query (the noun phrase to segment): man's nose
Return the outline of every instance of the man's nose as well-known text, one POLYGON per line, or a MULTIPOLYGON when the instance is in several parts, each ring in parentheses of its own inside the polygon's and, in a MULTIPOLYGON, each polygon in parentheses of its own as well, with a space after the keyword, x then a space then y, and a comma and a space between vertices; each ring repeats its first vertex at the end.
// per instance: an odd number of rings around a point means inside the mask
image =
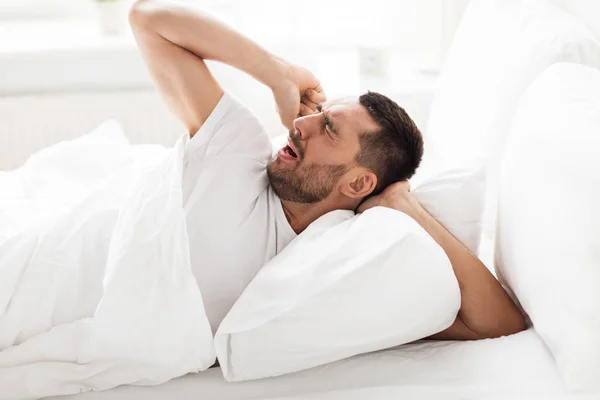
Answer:
POLYGON ((319 122, 319 117, 316 113, 315 115, 309 115, 297 118, 293 121, 293 126, 297 133, 300 140, 306 140, 313 132, 318 132, 319 122))

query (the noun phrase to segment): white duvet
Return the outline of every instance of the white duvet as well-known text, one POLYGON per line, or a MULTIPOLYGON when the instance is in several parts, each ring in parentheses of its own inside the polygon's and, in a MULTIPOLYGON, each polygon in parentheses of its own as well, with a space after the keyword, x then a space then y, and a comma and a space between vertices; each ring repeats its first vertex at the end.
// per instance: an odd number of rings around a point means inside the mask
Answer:
POLYGON ((91 389, 102 390, 125 384, 147 385, 158 384, 188 373, 207 369, 215 360, 213 340, 199 290, 191 272, 184 212, 181 206, 182 140, 169 150, 159 146, 131 146, 115 121, 107 121, 91 133, 74 140, 60 143, 36 153, 18 170, 0 173, 0 399, 21 399, 80 392, 91 389))
MULTIPOLYGON (((121 385, 156 385, 190 372, 204 371, 215 362, 215 345, 198 286, 191 271, 186 223, 182 200, 182 172, 184 141, 180 139, 171 150, 160 146, 131 146, 116 122, 108 121, 91 133, 77 139, 56 144, 33 155, 24 166, 15 171, 0 173, 0 390, 0 399, 24 399, 108 389, 121 385)), ((263 311, 282 299, 295 304, 302 298, 307 308, 297 307, 283 329, 264 329, 255 337, 267 347, 258 356, 237 346, 221 362, 229 363, 233 359, 252 370, 260 367, 260 357, 278 352, 283 363, 302 347, 303 358, 292 368, 277 369, 277 375, 397 344, 440 331, 452 322, 460 303, 457 284, 446 256, 415 222, 412 229, 405 216, 392 210, 377 210, 352 218, 363 222, 345 224, 327 230, 329 239, 323 237, 324 222, 304 232, 263 268, 273 290, 262 291, 261 280, 254 284, 262 303, 237 315, 245 321, 261 317, 263 311), (335 335, 350 331, 354 340, 340 342, 335 335), (324 296, 312 296, 315 289, 306 283, 328 289, 324 296), (389 224, 378 236, 371 233, 379 224, 389 224), (316 328, 327 329, 330 341, 325 341, 316 328), (349 296, 344 309, 336 306, 343 296, 349 296), (293 297, 277 295, 278 291, 292 290, 293 297), (310 312, 311 305, 321 307, 320 312, 310 312), (281 342, 279 347, 272 345, 269 338, 281 342), (393 234, 395 225, 407 225, 393 234), (308 354, 318 356, 306 363, 308 354), (294 342, 305 331, 310 333, 294 342)), ((268 359, 262 359, 262 365, 269 367, 268 359)))

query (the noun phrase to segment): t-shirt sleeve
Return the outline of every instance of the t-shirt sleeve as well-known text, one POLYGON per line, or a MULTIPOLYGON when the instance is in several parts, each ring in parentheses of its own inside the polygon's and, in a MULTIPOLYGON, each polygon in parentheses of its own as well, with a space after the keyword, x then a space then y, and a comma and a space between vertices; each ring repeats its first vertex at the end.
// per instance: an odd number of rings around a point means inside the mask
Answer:
POLYGON ((222 97, 202 126, 190 140, 188 135, 185 147, 186 156, 197 158, 208 158, 226 156, 248 157, 266 165, 272 154, 272 146, 267 132, 256 116, 242 103, 230 93, 224 92, 222 97))
MULTIPOLYGON (((199 213, 201 209, 207 209, 223 218, 222 212, 226 212, 228 220, 233 221, 230 225, 243 220, 251 210, 255 201, 268 186, 267 165, 273 153, 271 142, 266 131, 258 119, 250 110, 231 94, 225 92, 223 96, 198 132, 190 140, 189 135, 184 136, 185 145, 183 169, 183 204, 189 208, 197 208, 193 213, 199 213)), ((198 216, 202 220, 206 220, 206 216, 198 216)))

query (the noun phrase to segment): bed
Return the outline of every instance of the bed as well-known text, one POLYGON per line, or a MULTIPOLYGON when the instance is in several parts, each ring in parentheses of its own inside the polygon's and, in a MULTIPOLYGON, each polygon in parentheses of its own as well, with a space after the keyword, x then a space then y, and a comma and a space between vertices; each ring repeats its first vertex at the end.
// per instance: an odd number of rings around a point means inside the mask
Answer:
POLYGON ((407 398, 414 399, 442 398, 449 399, 594 399, 593 395, 567 393, 563 386, 552 357, 533 328, 515 335, 491 340, 465 342, 445 342, 423 341, 406 345, 393 349, 363 355, 304 371, 274 378, 230 384, 224 380, 218 367, 199 374, 189 374, 156 387, 122 386, 106 392, 89 392, 79 395, 54 397, 58 399, 97 400, 122 400, 139 399, 154 400, 170 398, 253 399, 362 399, 366 398, 389 399, 407 398))
MULTIPOLYGON (((201 374, 189 374, 156 387, 124 386, 104 392, 89 392, 79 395, 57 397, 61 399, 94 400, 121 400, 139 398, 150 400, 169 398, 259 399, 291 399, 300 398, 323 399, 361 399, 365 398, 390 399, 404 398, 417 399, 441 398, 452 399, 598 399, 598 394, 575 393, 567 391, 557 369, 556 364, 546 346, 534 329, 530 328, 526 331, 508 337, 472 342, 444 342, 422 341, 383 351, 362 355, 304 371, 273 378, 237 383, 227 383, 224 379, 219 368, 213 368, 201 374)), ((600 38, 600 19, 593 17, 600 15, 600 7, 596 2, 588 0, 565 1, 557 0, 556 4, 585 22, 595 35, 600 38)), ((483 239, 480 256, 489 267, 493 267, 493 244, 483 239)))
MULTIPOLYGON (((387 350, 361 355, 308 370, 273 378, 237 383, 229 383, 224 380, 220 368, 212 368, 200 374, 189 374, 158 386, 123 386, 102 392, 93 391, 75 395, 53 397, 54 399, 93 400, 125 400, 142 398, 147 400, 200 398, 219 399, 361 399, 365 398, 392 399, 402 398, 419 399, 439 398, 452 399, 598 399, 598 394, 575 393, 566 390, 557 370, 556 364, 547 348, 534 329, 530 327, 527 331, 503 338, 468 342, 448 342, 422 341, 387 350)), ((600 19, 593 16, 600 14, 600 6, 591 0, 558 0, 554 2, 583 19, 600 38, 600 19)), ((480 256, 491 268, 493 245, 484 241, 483 246, 485 250, 480 256)))

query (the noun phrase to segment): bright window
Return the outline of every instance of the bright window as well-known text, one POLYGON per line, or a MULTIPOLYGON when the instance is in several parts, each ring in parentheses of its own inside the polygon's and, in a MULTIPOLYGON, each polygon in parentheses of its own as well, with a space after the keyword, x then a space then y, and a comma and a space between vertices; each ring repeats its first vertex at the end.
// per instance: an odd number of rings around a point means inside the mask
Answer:
POLYGON ((88 15, 91 13, 92 3, 93 0, 0 0, 0 24, 2 20, 44 18, 60 18, 70 16, 75 16, 88 15))
MULTIPOLYGON (((440 61, 456 21, 444 21, 444 15, 453 17, 461 12, 469 0, 303 0, 299 2, 284 0, 179 0, 206 9, 239 30, 267 47, 293 46, 300 47, 340 48, 350 46, 393 46, 409 58, 417 57, 440 61)), ((95 17, 94 0, 0 0, 0 21, 48 18, 65 18, 89 19, 95 17)), ((130 3, 134 0, 119 0, 130 3)))

